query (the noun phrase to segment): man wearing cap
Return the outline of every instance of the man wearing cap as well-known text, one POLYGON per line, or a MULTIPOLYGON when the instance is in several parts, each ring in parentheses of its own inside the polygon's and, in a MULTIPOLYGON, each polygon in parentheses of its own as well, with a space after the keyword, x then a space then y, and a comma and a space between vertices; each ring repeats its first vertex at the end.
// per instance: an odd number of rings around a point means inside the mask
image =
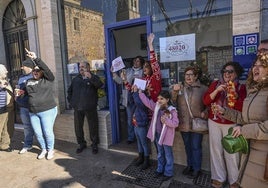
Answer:
POLYGON ((29 112, 28 95, 26 91, 26 84, 27 80, 33 77, 32 75, 32 71, 34 67, 34 62, 30 59, 26 59, 26 60, 22 62, 22 66, 21 68, 23 73, 18 82, 19 90, 19 91, 15 93, 16 95, 15 99, 20 108, 20 117, 22 121, 24 128, 24 143, 23 147, 19 152, 19 154, 23 154, 32 149, 32 147, 34 132, 31 123, 30 119, 29 112))

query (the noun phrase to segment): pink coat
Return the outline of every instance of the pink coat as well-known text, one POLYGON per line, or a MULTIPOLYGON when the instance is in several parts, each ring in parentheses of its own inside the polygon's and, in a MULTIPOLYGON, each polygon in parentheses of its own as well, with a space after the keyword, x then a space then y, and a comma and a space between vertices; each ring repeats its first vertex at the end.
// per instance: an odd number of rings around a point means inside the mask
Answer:
MULTIPOLYGON (((171 117, 166 119, 166 128, 162 134, 163 138, 159 144, 162 145, 172 146, 174 141, 175 133, 175 129, 178 125, 179 124, 179 120, 177 114, 177 110, 175 109, 176 108, 171 106, 167 109, 170 109, 171 117)), ((139 96, 145 106, 146 106, 153 111, 154 111, 155 107, 156 107, 156 103, 146 97, 144 93, 140 93, 139 96)), ((155 129, 157 133, 161 134, 163 126, 163 125, 160 120, 160 118, 164 113, 164 111, 160 110, 159 110, 157 114, 157 120, 155 124, 156 128, 155 129)), ((152 119, 147 135, 147 136, 152 142, 154 141, 153 126, 153 119, 152 119)))

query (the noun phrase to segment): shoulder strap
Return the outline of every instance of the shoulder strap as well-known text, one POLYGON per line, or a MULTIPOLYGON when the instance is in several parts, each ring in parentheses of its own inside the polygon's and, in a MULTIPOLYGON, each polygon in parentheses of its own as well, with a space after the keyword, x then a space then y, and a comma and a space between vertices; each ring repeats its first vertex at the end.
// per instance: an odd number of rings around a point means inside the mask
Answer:
POLYGON ((188 95, 187 94, 185 86, 184 88, 184 94, 187 106, 190 114, 191 118, 193 118, 193 115, 191 111, 188 99, 188 95))

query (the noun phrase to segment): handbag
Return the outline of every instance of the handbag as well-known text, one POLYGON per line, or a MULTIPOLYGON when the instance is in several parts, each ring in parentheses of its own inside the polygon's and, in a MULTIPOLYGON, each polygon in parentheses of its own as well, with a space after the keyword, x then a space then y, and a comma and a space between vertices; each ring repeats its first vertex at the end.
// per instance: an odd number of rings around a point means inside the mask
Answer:
POLYGON ((192 130, 196 132, 203 132, 208 131, 208 121, 204 119, 200 118, 195 118, 192 113, 191 110, 188 99, 188 94, 187 96, 186 88, 184 88, 184 94, 186 102, 190 115, 192 119, 192 130))
POLYGON ((208 131, 208 121, 204 119, 200 118, 193 118, 192 121, 192 130, 194 131, 201 132, 208 131))

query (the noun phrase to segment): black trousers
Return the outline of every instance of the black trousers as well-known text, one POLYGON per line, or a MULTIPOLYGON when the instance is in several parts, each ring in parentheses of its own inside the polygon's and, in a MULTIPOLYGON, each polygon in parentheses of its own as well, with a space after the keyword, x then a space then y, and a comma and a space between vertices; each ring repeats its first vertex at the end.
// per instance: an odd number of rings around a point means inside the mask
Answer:
POLYGON ((97 110, 95 109, 93 110, 86 110, 88 111, 80 110, 74 110, 74 120, 75 132, 78 144, 82 145, 86 145, 86 142, 84 136, 84 132, 83 128, 85 116, 86 116, 88 123, 90 138, 92 142, 92 145, 95 146, 99 143, 99 127, 97 110))

